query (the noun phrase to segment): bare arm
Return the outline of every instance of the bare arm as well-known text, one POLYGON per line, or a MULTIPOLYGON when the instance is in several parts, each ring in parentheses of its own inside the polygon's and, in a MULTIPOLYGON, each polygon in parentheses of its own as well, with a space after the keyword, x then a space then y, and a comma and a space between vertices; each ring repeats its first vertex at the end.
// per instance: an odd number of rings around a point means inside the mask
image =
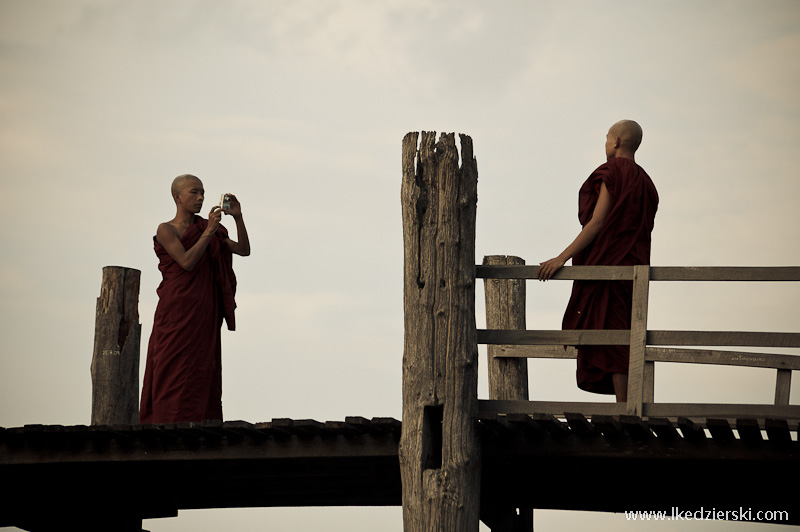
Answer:
POLYGON ((250 245, 247 230, 244 222, 240 203, 234 195, 230 194, 230 207, 227 213, 233 216, 236 224, 238 241, 235 241, 230 238, 226 239, 226 243, 232 252, 241 256, 250 256, 250 245))
POLYGON ((209 214, 209 223, 202 235, 192 247, 186 250, 181 242, 177 232, 174 227, 167 223, 163 223, 159 225, 156 236, 157 241, 161 244, 172 258, 183 268, 188 271, 192 271, 200 260, 207 247, 211 236, 218 228, 221 216, 221 212, 218 207, 214 207, 209 214))
POLYGON ((579 234, 575 239, 560 255, 547 261, 540 263, 540 267, 538 273, 538 280, 545 281, 549 279, 571 258, 577 253, 586 248, 595 238, 600 231, 611 206, 611 198, 604 182, 602 183, 597 203, 593 212, 591 220, 584 226, 579 234))

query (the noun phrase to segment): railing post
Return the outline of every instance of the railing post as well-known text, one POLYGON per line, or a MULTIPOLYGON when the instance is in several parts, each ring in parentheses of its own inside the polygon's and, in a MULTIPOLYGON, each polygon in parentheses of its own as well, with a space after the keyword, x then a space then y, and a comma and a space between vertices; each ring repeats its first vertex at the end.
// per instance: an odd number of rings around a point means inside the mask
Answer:
MULTIPOLYGON (((486 329, 526 330, 525 312, 526 306, 526 283, 524 279, 485 279, 486 329)), ((487 349, 488 355, 487 360, 489 392, 489 399, 508 400, 529 400, 527 362, 527 358, 494 358, 502 352, 502 346, 488 344, 487 349)), ((483 257, 483 265, 524 265, 525 261, 518 256, 492 255, 483 257)))
POLYGON ((404 530, 408 532, 478 532, 479 526, 481 456, 477 428, 477 346, 475 316, 475 227, 477 192, 477 168, 470 137, 461 134, 461 167, 453 134, 443 134, 437 143, 434 132, 423 132, 417 157, 417 133, 408 133, 403 140, 402 212, 404 245, 404 312, 403 419, 399 453, 401 471, 404 530))
POLYGON ((778 369, 777 371, 776 382, 775 405, 789 405, 791 382, 792 371, 787 369, 778 369))
POLYGON ((645 354, 646 344, 650 265, 635 265, 634 270, 631 321, 631 328, 627 404, 626 410, 628 415, 642 416, 645 396, 653 395, 645 391, 645 354))
MULTIPOLYGON (((526 281, 522 279, 484 279, 486 329, 526 330, 526 281)), ((487 344, 487 358, 489 398, 493 400, 521 400, 525 401, 529 400, 527 358, 494 358, 503 351, 503 345, 487 344)), ((482 496, 482 514, 489 514, 482 518, 492 521, 492 532, 520 532, 533 530, 533 510, 529 508, 515 508, 506 504, 501 500, 492 500, 490 493, 482 496)), ((526 261, 516 256, 492 255, 483 257, 482 265, 524 265, 526 261)))
POLYGON ((104 267, 100 296, 97 301, 93 358, 91 363, 92 389, 92 408, 91 425, 138 425, 140 335, 142 330, 138 320, 138 303, 140 279, 140 270, 109 266, 104 267))

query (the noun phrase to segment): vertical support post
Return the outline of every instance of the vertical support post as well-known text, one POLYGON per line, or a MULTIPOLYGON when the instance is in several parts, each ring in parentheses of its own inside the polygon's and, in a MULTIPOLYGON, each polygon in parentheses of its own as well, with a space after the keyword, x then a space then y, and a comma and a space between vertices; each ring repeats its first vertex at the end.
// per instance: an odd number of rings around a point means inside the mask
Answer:
POLYGON ((645 377, 645 358, 649 288, 649 279, 650 269, 649 265, 635 265, 634 270, 632 305, 629 367, 627 402, 626 411, 628 415, 643 416, 643 404, 646 394, 644 385, 645 377))
POLYGON ((791 382, 792 370, 786 369, 778 369, 777 368, 775 401, 774 402, 775 405, 789 405, 791 382))
MULTIPOLYGON (((526 330, 526 281, 522 279, 484 279, 486 316, 486 329, 526 330)), ((529 397, 528 380, 528 364, 526 358, 506 358, 496 357, 503 352, 503 346, 488 344, 487 349, 487 358, 489 393, 489 399, 527 401, 529 397)), ((484 492, 482 496, 482 520, 490 526, 493 532, 520 532, 533 530, 533 508, 514 508, 484 492)), ((483 265, 524 265, 525 261, 518 256, 490 255, 483 258, 483 265)))
MULTIPOLYGON (((486 323, 488 329, 525 330, 526 286, 524 279, 485 279, 486 323)), ((489 398, 501 400, 529 400, 527 358, 494 358, 502 353, 502 346, 489 344, 487 348, 488 356, 487 364, 488 370, 489 398)), ((515 256, 493 255, 484 257, 483 265, 525 265, 525 260, 515 256)))
POLYGON ((97 301, 93 358, 91 363, 92 389, 92 404, 91 425, 138 424, 140 338, 141 330, 138 314, 138 302, 141 271, 129 268, 108 266, 104 267, 100 296, 97 301))
POLYGON ((418 150, 419 133, 408 133, 403 140, 402 212, 404 245, 404 308, 403 421, 399 452, 401 472, 404 528, 405 532, 478 532, 479 526, 481 456, 477 428, 477 349, 475 315, 475 228, 478 174, 470 136, 461 135, 461 166, 453 134, 443 134, 437 143, 435 132, 423 132, 418 150))
POLYGON ((655 362, 651 361, 645 360, 644 367, 643 399, 643 403, 651 403, 655 402, 654 394, 655 372, 655 362))

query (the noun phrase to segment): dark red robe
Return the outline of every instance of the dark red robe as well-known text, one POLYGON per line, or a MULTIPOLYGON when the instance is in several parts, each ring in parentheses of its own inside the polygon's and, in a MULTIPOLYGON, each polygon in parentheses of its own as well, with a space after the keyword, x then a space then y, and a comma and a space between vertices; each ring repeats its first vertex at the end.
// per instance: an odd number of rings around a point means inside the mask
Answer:
MULTIPOLYGON (((646 172, 632 160, 624 158, 613 158, 596 169, 583 184, 579 192, 579 222, 585 226, 592 217, 600 193, 601 183, 605 183, 611 198, 611 208, 600 231, 592 243, 572 258, 572 265, 638 265, 650 263, 651 233, 658 204, 658 196, 655 186, 646 172)), ((563 329, 631 329, 631 315, 632 281, 575 281, 562 324, 563 329)), ((628 373, 629 346, 580 346, 578 350, 577 381, 579 388, 593 393, 614 394, 611 373, 628 373)))
MULTIPOLYGON (((210 419, 222 420, 221 325, 224 317, 230 331, 236 329, 234 319, 236 280, 232 267, 232 253, 225 243, 228 233, 222 225, 211 238, 203 256, 192 271, 187 271, 175 261, 154 237, 154 246, 163 278, 157 290, 159 301, 155 314, 152 334, 149 342, 140 408, 140 423, 172 423, 210 419)), ((194 222, 181 237, 181 242, 187 251, 196 243, 207 226, 207 220, 195 215, 194 222)))

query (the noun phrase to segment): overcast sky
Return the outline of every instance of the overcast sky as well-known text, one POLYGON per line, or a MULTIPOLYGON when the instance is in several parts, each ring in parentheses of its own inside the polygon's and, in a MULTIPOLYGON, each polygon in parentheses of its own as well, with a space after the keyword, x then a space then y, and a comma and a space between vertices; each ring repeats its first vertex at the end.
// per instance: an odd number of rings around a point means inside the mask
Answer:
MULTIPOLYGON (((7 207, 1 210, 0 426, 89 424, 94 316, 103 265, 118 265, 141 269, 142 374, 160 277, 151 239, 158 224, 175 215, 169 187, 174 176, 191 172, 205 181, 206 213, 222 192, 234 192, 241 200, 254 252, 234 262, 239 284, 236 332, 223 334, 223 404, 225 419, 258 422, 280 417, 340 420, 347 416, 401 416, 402 309, 401 140, 408 131, 457 132, 472 136, 479 173, 477 263, 486 254, 515 254, 534 264, 558 254, 578 234, 577 189, 603 158, 604 133, 619 118, 637 119, 646 133, 637 160, 653 178, 661 198, 653 239, 653 265, 800 265, 800 179, 800 3, 793 1, 495 1, 102 1, 0 1, 0 191, 7 207)), ((793 285, 685 284, 651 287, 650 329, 798 331, 800 290, 793 285)), ((402 530, 400 509, 325 509, 198 510, 144 524, 152 532, 183 530, 402 530)), ((662 365, 657 368, 656 400, 698 402, 772 402, 775 371, 737 368, 691 368, 662 365)), ((580 529, 590 522, 594 530, 757 530, 759 525, 732 523, 668 523, 634 526, 616 515, 536 511, 537 531, 580 529)), ((573 361, 530 361, 532 399, 599 400, 575 388, 573 361)), ((566 282, 528 284, 528 328, 558 329, 570 286, 566 282)), ((479 327, 483 326, 482 283, 478 284, 479 327)), ((485 368, 481 368, 480 395, 487 397, 485 368)))

